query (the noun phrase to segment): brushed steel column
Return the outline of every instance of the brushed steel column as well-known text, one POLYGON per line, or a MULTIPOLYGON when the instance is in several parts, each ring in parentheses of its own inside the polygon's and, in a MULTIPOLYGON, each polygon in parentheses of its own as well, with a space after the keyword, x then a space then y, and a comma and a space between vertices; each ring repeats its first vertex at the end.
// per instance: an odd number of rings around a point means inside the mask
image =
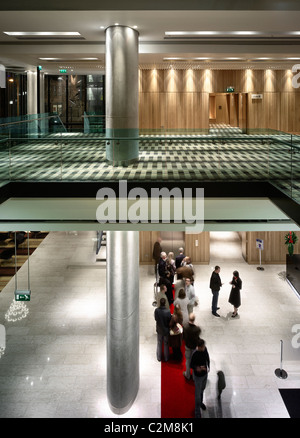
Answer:
POLYGON ((114 413, 123 414, 130 408, 136 397, 139 387, 139 236, 138 231, 108 231, 107 236, 107 272, 106 276, 107 302, 107 394, 110 407, 114 413))
POLYGON ((106 67, 106 131, 107 137, 121 137, 123 140, 113 140, 107 141, 106 148, 106 158, 109 163, 117 166, 120 165, 126 166, 138 160, 139 154, 139 140, 126 140, 126 138, 138 138, 139 132, 138 99, 138 32, 130 27, 117 25, 106 28, 106 57, 105 61, 106 67))

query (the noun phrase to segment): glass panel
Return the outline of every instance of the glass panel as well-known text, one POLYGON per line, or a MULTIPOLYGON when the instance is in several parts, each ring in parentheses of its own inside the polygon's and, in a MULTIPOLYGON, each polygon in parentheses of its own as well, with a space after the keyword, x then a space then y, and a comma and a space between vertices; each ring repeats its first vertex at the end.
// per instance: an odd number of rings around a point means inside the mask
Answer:
POLYGON ((10 172, 9 151, 9 146, 8 139, 3 136, 2 138, 0 134, 0 186, 1 186, 6 183, 9 182, 10 178, 9 172, 10 172))
MULTIPOLYGON (((299 202, 300 168, 300 137, 280 132, 267 130, 260 134, 246 134, 235 132, 211 132, 174 130, 168 131, 162 129, 143 132, 138 136, 134 130, 119 131, 113 135, 101 126, 97 128, 99 132, 93 132, 90 114, 85 114, 84 120, 87 133, 71 133, 66 131, 58 116, 54 115, 45 115, 38 120, 28 120, 24 125, 29 127, 26 136, 9 136, 9 153, 6 147, 1 148, 4 163, 9 166, 9 172, 11 180, 78 181, 117 181, 121 179, 136 181, 264 181, 269 181, 289 196, 299 202), (139 160, 126 167, 116 165, 113 158, 121 155, 127 147, 129 151, 133 144, 139 144, 139 160), (107 160, 107 150, 111 152, 113 166, 107 160)), ((2 180, 7 179, 8 172, 2 167, 2 180)), ((96 120, 101 118, 97 115, 96 120)))

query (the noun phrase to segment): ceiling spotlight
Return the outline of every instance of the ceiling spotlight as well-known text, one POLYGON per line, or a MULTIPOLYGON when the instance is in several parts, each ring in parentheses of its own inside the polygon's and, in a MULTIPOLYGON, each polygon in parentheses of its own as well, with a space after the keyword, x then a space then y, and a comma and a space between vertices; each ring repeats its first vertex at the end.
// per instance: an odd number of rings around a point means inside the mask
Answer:
POLYGON ((115 23, 116 26, 120 25, 118 24, 120 23, 115 23))

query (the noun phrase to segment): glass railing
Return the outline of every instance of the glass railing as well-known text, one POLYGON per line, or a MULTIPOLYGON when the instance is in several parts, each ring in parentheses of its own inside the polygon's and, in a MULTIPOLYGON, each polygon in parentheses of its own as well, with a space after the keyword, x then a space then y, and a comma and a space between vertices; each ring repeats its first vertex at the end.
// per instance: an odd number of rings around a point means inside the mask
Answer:
POLYGON ((105 134, 105 115, 98 115, 94 113, 90 112, 84 112, 83 118, 84 122, 84 133, 87 134, 97 133, 98 134, 105 134))
POLYGON ((206 133, 201 130, 160 130, 140 130, 139 136, 132 136, 132 131, 128 132, 128 136, 109 136, 107 129, 102 133, 79 134, 75 133, 49 131, 47 135, 17 137, 9 136, 2 138, 0 145, 0 177, 2 182, 9 181, 115 181, 123 179, 137 181, 245 181, 269 181, 300 204, 300 136, 267 130, 265 132, 245 134, 227 131, 227 135, 223 132, 206 133), (138 143, 139 153, 138 160, 126 167, 107 162, 107 150, 109 149, 114 158, 123 147, 138 143))
POLYGON ((32 138, 44 136, 60 132, 66 132, 66 129, 61 120, 59 116, 55 113, 45 113, 41 114, 34 114, 16 117, 5 118, 0 119, 0 138, 4 138, 8 137, 16 139, 19 138, 32 138))

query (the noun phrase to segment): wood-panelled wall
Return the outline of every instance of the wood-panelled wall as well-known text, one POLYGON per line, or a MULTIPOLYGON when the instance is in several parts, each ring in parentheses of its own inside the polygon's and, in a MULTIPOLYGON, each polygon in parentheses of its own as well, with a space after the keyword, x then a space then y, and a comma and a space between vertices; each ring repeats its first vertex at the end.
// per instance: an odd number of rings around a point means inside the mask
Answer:
POLYGON ((185 254, 190 257, 193 265, 200 264, 209 264, 210 258, 210 232, 204 232, 197 234, 191 234, 185 233, 185 254), (198 243, 197 245, 196 247, 196 243, 198 243))
MULTIPOLYGON (((239 233, 242 243, 242 253, 245 261, 251 264, 259 264, 259 252, 256 246, 256 239, 262 239, 264 242, 264 249, 262 252, 262 264, 285 264, 288 251, 287 246, 284 242, 287 231, 283 232, 278 231, 258 232, 250 231, 252 232, 243 232, 239 233)), ((185 233, 185 254, 190 256, 193 264, 209 264, 210 260, 210 232, 203 232, 198 234, 193 234, 185 233), (198 241, 198 245, 196 247, 196 241, 198 241)), ((140 264, 150 264, 154 263, 152 257, 154 244, 160 235, 160 232, 154 231, 142 231, 139 233, 140 241, 140 264)), ((294 250, 295 253, 300 253, 300 232, 296 232, 298 240, 294 250)))
MULTIPOLYGON (((284 236, 288 233, 286 232, 269 231, 271 232, 249 232, 241 233, 242 240, 243 254, 246 261, 250 264, 259 264, 259 251, 256 247, 256 239, 262 239, 264 242, 264 250, 262 250, 262 264, 286 264, 286 255, 288 252, 287 245, 284 244, 285 240, 284 236)), ((300 233, 297 232, 298 239, 299 239, 294 249, 294 253, 300 253, 300 233)))
MULTIPOLYGON (((210 241, 209 232, 204 232, 197 234, 189 234, 185 233, 185 254, 190 256, 193 264, 208 264, 210 259, 210 241), (196 240, 198 241, 198 245, 196 247, 196 240)), ((139 231, 140 245, 140 264, 150 264, 154 263, 152 256, 154 243, 158 240, 156 239, 160 236, 160 232, 150 231, 139 231)))
POLYGON ((154 231, 140 231, 139 234, 139 258, 140 264, 154 264, 154 261, 152 257, 153 255, 153 248, 155 243, 160 236, 160 232, 154 231))
MULTIPOLYGON (((236 93, 247 93, 247 129, 259 129, 266 128, 280 130, 288 132, 300 133, 300 88, 293 88, 292 83, 293 73, 289 70, 208 70, 170 70, 139 70, 139 115, 140 129, 191 129, 209 129, 209 93, 224 93, 227 86, 233 86, 236 93), (252 94, 262 94, 264 98, 256 100, 252 99, 252 94)), ((236 123, 237 114, 230 114, 230 123, 236 123)), ((238 97, 231 97, 232 100, 238 97)))

